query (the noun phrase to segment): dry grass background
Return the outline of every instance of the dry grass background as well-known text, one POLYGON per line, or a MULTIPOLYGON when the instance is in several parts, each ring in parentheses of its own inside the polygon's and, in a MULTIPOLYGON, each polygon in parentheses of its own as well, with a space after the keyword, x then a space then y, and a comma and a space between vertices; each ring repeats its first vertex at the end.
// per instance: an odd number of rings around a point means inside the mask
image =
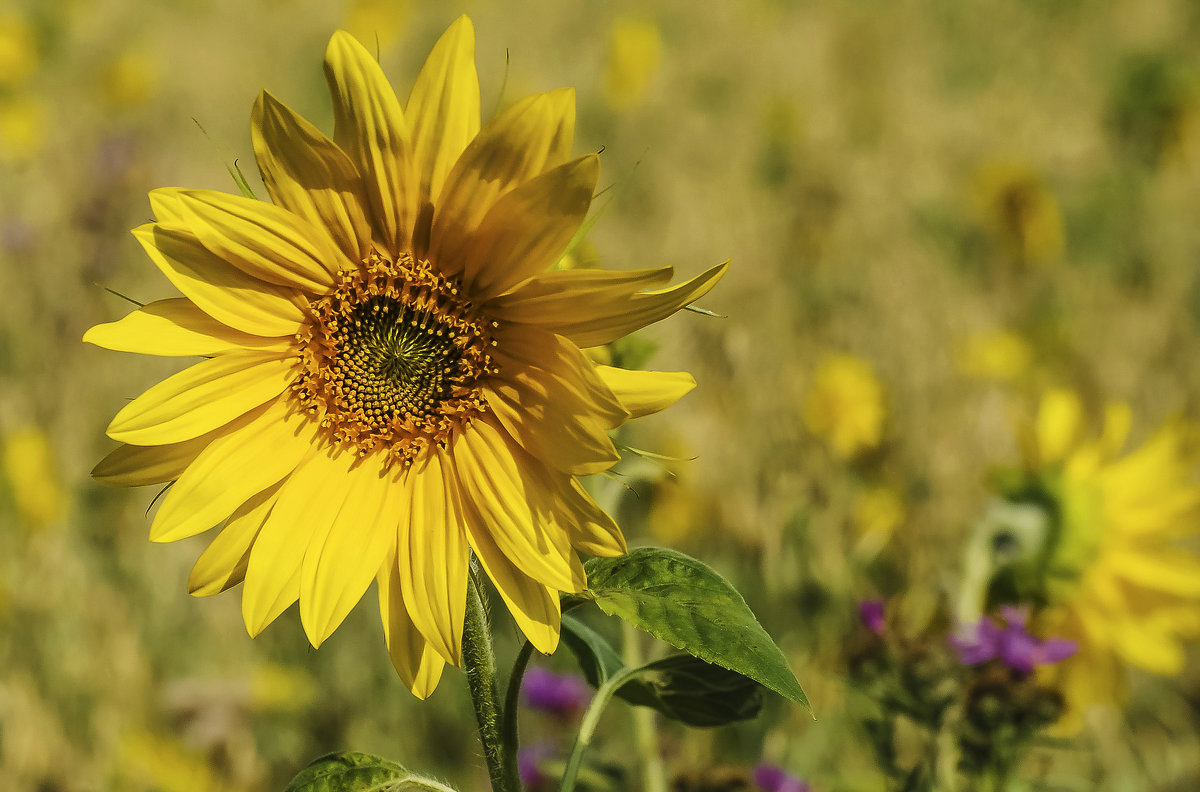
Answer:
MULTIPOLYGON (((328 2, 3 0, 0 10, 0 424, 7 481, 0 489, 0 780, 15 791, 275 789, 315 754, 344 747, 376 751, 441 773, 465 789, 484 788, 463 684, 452 672, 430 702, 417 704, 391 675, 370 596, 320 653, 309 650, 291 612, 254 642, 245 637, 234 592, 209 602, 188 598, 183 581, 204 540, 157 547, 145 541, 151 492, 106 491, 89 481, 88 469, 110 446, 102 429, 120 404, 178 365, 83 347, 82 331, 128 310, 106 287, 146 302, 171 293, 127 231, 150 218, 145 192, 165 185, 233 189, 222 164, 236 158, 253 181, 248 109, 263 87, 328 130, 331 120, 320 64, 330 30, 347 25, 379 55, 402 97, 434 38, 461 11, 476 23, 484 111, 529 92, 574 84, 580 104, 576 151, 600 150, 611 201, 589 240, 605 267, 675 266, 682 277, 730 257, 734 269, 702 304, 726 319, 684 313, 644 334, 658 346, 651 366, 694 371, 701 386, 675 409, 647 421, 629 442, 696 460, 671 466, 679 478, 650 484, 630 474, 640 493, 623 505, 633 541, 674 543, 731 575, 790 654, 822 720, 772 705, 760 725, 714 734, 665 733, 673 773, 770 758, 806 775, 818 790, 880 788, 846 757, 864 756, 848 718, 836 643, 855 597, 894 594, 918 615, 952 582, 961 542, 984 499, 988 466, 1015 459, 1011 417, 1051 382, 1078 387, 1095 407, 1117 398, 1133 404, 1141 437, 1168 415, 1200 412, 1200 256, 1199 7, 1183 0, 808 0, 612 2, 328 2), (882 446, 858 461, 843 462, 802 424, 801 406, 819 360, 831 353, 853 354, 873 366, 887 397, 882 446), (645 90, 626 108, 605 99, 613 23, 633 17, 655 25, 662 45, 645 90), (968 336, 1005 329, 1021 334, 1033 350, 1032 364, 1005 382, 966 377, 955 360, 968 336), (855 501, 877 484, 902 493, 907 515, 880 556, 867 564, 853 555, 855 501), (1062 237, 1022 251, 1016 202, 1042 202, 1062 237), (1010 179, 1003 201, 984 182, 992 170, 1010 179)), ((1042 771, 1063 789, 1186 789, 1197 780, 1200 680, 1194 659, 1180 682, 1136 679, 1131 714, 1100 719, 1074 749, 1049 755, 1042 771)), ((607 745, 619 745, 619 711, 607 745)))

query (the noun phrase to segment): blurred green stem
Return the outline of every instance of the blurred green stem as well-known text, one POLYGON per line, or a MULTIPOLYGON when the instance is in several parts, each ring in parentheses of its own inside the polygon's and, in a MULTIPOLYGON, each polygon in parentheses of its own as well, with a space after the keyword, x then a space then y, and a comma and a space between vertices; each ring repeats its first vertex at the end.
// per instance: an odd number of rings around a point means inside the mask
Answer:
POLYGON ((511 757, 500 734, 501 714, 494 653, 490 627, 481 593, 475 579, 475 574, 470 574, 469 579, 463 637, 463 665, 476 715, 483 750, 494 792, 520 792, 521 788, 515 761, 515 733, 511 757))
MULTIPOLYGON (((632 707, 630 714, 632 719, 636 746, 640 758, 642 775, 642 787, 645 792, 667 792, 665 768, 659 752, 654 710, 644 707, 632 707)), ((629 623, 622 620, 622 650, 623 660, 629 668, 640 668, 645 662, 642 656, 639 630, 629 623)))
POLYGON ((626 682, 642 670, 626 667, 603 683, 598 689, 584 714, 576 740, 566 766, 560 785, 559 792, 573 792, 576 779, 584 751, 590 743, 601 714, 616 691, 626 682))

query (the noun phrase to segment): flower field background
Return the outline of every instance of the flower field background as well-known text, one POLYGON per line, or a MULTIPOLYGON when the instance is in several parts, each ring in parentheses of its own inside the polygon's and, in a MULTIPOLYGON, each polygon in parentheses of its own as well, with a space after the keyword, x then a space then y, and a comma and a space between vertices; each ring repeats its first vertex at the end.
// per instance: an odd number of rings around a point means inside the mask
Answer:
MULTIPOLYGON (((2 2, 0 8, 0 397, 0 788, 46 792, 107 789, 173 792, 279 790, 312 757, 351 747, 421 764, 465 791, 486 787, 465 686, 455 670, 424 704, 395 680, 370 595, 319 652, 308 646, 293 609, 253 642, 245 635, 236 595, 192 599, 184 584, 205 538, 158 546, 146 540, 156 490, 108 490, 90 481, 89 468, 114 445, 102 433, 113 411, 180 363, 104 353, 79 341, 86 328, 173 293, 128 232, 151 217, 145 193, 164 185, 236 190, 225 168, 237 164, 256 187, 247 123, 253 100, 264 88, 328 130, 332 125, 319 57, 333 28, 347 28, 374 52, 397 85, 408 85, 437 34, 461 11, 475 19, 484 114, 530 92, 575 85, 579 109, 575 153, 603 150, 599 219, 573 263, 630 269, 672 265, 687 278, 729 257, 733 268, 699 308, 644 331, 618 353, 650 368, 693 371, 700 385, 676 407, 621 434, 628 458, 594 488, 634 545, 670 545, 703 559, 733 581, 788 657, 818 717, 768 696, 762 717, 732 728, 688 731, 666 724, 647 746, 644 714, 616 705, 600 724, 591 789, 641 789, 637 756, 662 755, 663 773, 680 791, 755 789, 752 769, 764 761, 805 779, 813 790, 887 790, 865 723, 873 710, 859 602, 884 600, 887 631, 913 655, 938 655, 959 597, 971 538, 995 491, 992 470, 1022 462, 1021 431, 1051 386, 1078 393, 1094 437, 1106 403, 1129 404, 1134 448, 1167 420, 1200 421, 1200 10, 1185 0, 686 2, 375 2, 2 2)), ((1020 789, 1093 790, 1193 789, 1200 781, 1200 656, 1192 645, 1180 673, 1121 672, 1120 705, 1092 708, 1075 734, 1041 740, 1022 767, 1020 789)), ((530 707, 522 738, 552 763, 574 709, 550 715, 530 707)), ((918 730, 894 734, 897 767, 914 765, 930 748, 918 730)), ((944 683, 944 668, 913 664, 912 687, 925 691, 944 683)), ((517 652, 517 632, 497 608, 502 667, 517 652)), ((573 666, 563 650, 535 664, 564 673, 573 666)), ((1184 551, 1195 551, 1196 522, 1180 526, 1184 551)), ((1183 590, 1194 567, 1182 552, 1178 573, 1183 590)), ((1200 632, 1195 604, 1177 623, 1200 632)), ((636 649, 649 656, 664 650, 645 638, 636 649)), ((620 642, 616 624, 588 621, 620 642)))

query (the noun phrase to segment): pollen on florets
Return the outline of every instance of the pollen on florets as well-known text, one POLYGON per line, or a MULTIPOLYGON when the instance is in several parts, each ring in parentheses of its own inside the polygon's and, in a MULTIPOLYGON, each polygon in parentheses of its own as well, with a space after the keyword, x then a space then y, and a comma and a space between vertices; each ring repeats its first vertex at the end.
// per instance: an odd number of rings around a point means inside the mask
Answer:
POLYGON ((373 254, 356 269, 340 272, 333 292, 308 303, 309 320, 296 335, 301 352, 301 372, 291 387, 295 398, 321 425, 335 444, 353 447, 362 455, 383 450, 396 464, 411 465, 431 443, 445 446, 452 435, 488 410, 480 385, 482 379, 497 372, 490 356, 496 324, 480 314, 474 305, 460 296, 458 283, 434 272, 427 261, 416 261, 407 253, 394 262, 373 254))

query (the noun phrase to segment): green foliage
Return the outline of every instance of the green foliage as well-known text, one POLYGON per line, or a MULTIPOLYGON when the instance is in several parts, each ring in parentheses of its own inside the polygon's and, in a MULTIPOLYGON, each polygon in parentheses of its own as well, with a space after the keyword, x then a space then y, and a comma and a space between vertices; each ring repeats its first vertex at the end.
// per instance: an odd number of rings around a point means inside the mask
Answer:
POLYGON ((331 753, 313 761, 290 782, 284 792, 420 792, 427 789, 436 792, 454 792, 450 788, 431 780, 412 775, 403 766, 389 760, 370 754, 356 752, 331 753))
MULTIPOLYGON (((712 727, 754 718, 762 711, 761 685, 742 674, 707 663, 691 655, 684 654, 667 657, 643 666, 616 691, 615 695, 631 704, 653 708, 666 717, 694 727, 712 727)), ((610 678, 627 669, 616 651, 603 637, 573 617, 563 616, 563 641, 577 658, 589 683, 598 688, 610 678)))
POLYGON ((752 614, 743 597, 720 575, 700 561, 676 551, 659 548, 639 548, 620 558, 593 559, 586 564, 590 596, 606 614, 617 616, 701 660, 741 674, 795 702, 809 707, 807 698, 781 652, 752 614))

